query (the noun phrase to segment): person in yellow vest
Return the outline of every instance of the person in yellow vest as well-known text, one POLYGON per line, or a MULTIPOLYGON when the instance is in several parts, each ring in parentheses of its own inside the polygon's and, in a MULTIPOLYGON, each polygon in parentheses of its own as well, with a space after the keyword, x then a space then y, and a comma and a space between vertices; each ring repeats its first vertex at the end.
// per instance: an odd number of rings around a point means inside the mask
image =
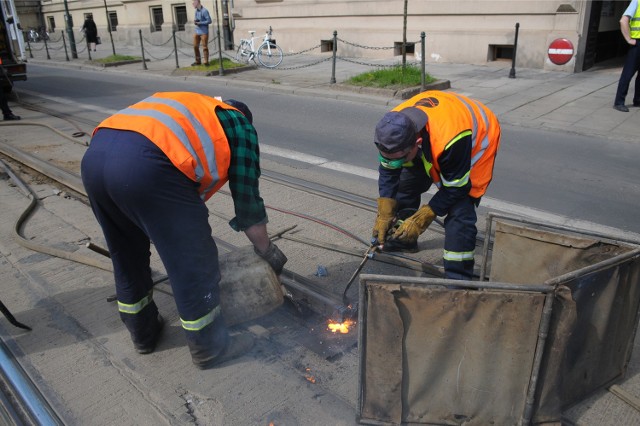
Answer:
POLYGON ((636 73, 635 88, 633 103, 633 107, 640 107, 640 47, 638 44, 640 40, 640 8, 638 5, 638 0, 632 0, 628 7, 625 11, 620 21, 621 32, 626 41, 629 45, 629 49, 627 55, 619 81, 613 108, 619 111, 625 112, 629 112, 629 108, 625 105, 625 101, 631 80, 636 73))
POLYGON ((247 333, 230 336, 220 311, 218 251, 211 233, 205 202, 228 180, 236 215, 230 222, 231 228, 245 233, 259 255, 279 274, 288 258, 271 242, 267 234, 267 215, 259 190, 260 173, 258 140, 250 109, 241 102, 233 100, 222 101, 196 93, 182 92, 160 92, 116 113, 99 124, 81 164, 82 179, 94 213, 103 231, 113 263, 119 314, 131 336, 135 350, 142 354, 153 352, 160 337, 164 322, 153 299, 153 285, 150 266, 150 241, 152 241, 167 271, 178 312, 194 364, 201 369, 213 367, 246 353, 253 346, 253 338, 247 333))
POLYGON ((477 230, 476 225, 476 210, 492 179, 494 164, 500 141, 501 130, 496 115, 480 102, 452 92, 426 91, 415 96, 385 114, 376 126, 374 140, 379 152, 379 185, 378 213, 372 233, 373 240, 385 251, 418 251, 418 238, 437 216, 444 216, 445 235, 444 256, 445 278, 472 280, 477 230), (428 203, 421 206, 421 194, 427 191, 433 183, 439 189, 428 203))

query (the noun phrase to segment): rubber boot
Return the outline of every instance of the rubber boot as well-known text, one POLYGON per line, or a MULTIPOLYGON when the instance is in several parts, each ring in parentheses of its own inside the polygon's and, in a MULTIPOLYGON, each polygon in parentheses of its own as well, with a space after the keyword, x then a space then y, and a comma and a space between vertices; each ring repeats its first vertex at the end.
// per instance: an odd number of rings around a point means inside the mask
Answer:
POLYGON ((134 314, 119 312, 121 320, 128 330, 136 352, 143 354, 147 354, 153 352, 160 337, 164 322, 163 318, 159 313, 155 303, 153 300, 139 312, 134 314))
POLYGON ((144 334, 147 336, 142 339, 137 341, 133 341, 135 350, 140 354, 148 354, 153 352, 161 335, 162 330, 164 326, 164 319, 158 312, 156 320, 149 324, 148 329, 144 334))
POLYGON ((252 335, 248 333, 241 333, 241 334, 230 336, 229 341, 225 349, 219 354, 213 357, 209 357, 205 358, 201 357, 194 357, 192 352, 192 359, 195 366, 200 369, 203 370, 215 367, 244 355, 251 350, 254 345, 254 339, 252 335))

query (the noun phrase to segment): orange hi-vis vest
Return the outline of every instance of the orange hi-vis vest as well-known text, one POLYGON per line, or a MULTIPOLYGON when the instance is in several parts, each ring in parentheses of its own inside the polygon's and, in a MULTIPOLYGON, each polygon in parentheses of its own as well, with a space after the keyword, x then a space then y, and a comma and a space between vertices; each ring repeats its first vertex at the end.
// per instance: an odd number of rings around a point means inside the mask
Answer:
POLYGON ((143 135, 159 147, 174 165, 190 179, 200 184, 199 192, 204 200, 208 199, 227 182, 231 153, 228 141, 220 123, 215 114, 215 108, 236 109, 213 98, 201 94, 186 92, 159 92, 116 113, 99 124, 94 133, 101 128, 106 128, 133 131, 143 135))
MULTIPOLYGON (((434 91, 425 91, 413 97, 394 108, 393 111, 399 111, 408 107, 416 107, 424 111, 428 117, 426 128, 430 136, 431 152, 433 160, 432 167, 426 166, 434 182, 439 188, 443 185, 438 158, 447 148, 462 138, 470 135, 472 140, 471 168, 469 174, 472 186, 469 195, 478 199, 484 194, 492 178, 494 161, 499 146, 501 133, 499 123, 494 113, 481 103, 465 96, 448 92, 434 91)), ((445 188, 448 183, 444 182, 445 188)))

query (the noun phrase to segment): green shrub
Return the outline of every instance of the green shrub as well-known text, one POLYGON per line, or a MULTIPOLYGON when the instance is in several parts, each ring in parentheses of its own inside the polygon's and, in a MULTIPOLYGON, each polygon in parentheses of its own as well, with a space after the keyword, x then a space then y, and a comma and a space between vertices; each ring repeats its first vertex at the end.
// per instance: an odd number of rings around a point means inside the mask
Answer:
MULTIPOLYGON (((388 68, 381 68, 376 70, 363 73, 355 76, 346 81, 347 84, 370 87, 383 88, 396 88, 417 86, 421 84, 421 68, 414 66, 406 66, 404 69, 401 64, 388 68)), ((425 85, 436 80, 427 73, 425 73, 425 85)))

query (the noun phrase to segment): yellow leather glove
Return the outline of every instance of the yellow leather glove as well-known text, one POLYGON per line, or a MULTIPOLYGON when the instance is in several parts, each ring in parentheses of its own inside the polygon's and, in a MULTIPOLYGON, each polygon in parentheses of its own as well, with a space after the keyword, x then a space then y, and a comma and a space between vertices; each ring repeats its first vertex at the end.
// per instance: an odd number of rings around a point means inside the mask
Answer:
POLYGON ((378 240, 379 244, 384 244, 387 233, 392 224, 393 223, 397 206, 397 200, 390 198, 380 197, 378 200, 378 212, 375 224, 372 233, 372 237, 378 240))
POLYGON ((417 241, 418 237, 423 233, 437 216, 433 211, 429 205, 422 205, 418 211, 408 218, 397 228, 392 237, 392 238, 401 242, 412 242, 417 241))

